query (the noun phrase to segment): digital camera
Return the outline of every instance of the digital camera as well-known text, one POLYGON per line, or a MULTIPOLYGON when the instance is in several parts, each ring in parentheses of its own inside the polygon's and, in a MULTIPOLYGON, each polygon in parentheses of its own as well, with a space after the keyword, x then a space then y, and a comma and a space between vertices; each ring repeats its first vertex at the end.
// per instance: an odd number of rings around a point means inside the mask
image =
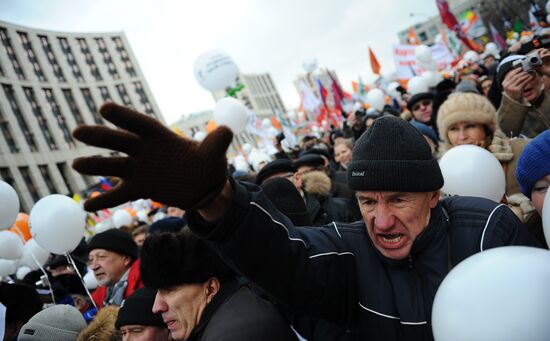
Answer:
POLYGON ((513 67, 521 67, 523 71, 528 72, 533 70, 534 69, 543 65, 543 62, 541 58, 538 53, 538 52, 535 51, 528 54, 522 58, 517 60, 512 63, 513 67))

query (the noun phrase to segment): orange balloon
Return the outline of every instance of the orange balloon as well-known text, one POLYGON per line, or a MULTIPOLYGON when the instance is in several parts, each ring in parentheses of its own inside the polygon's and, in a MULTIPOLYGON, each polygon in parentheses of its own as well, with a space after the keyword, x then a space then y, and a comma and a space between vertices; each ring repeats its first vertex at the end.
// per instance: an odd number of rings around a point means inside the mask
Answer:
POLYGON ((99 191, 95 191, 90 194, 90 198, 94 198, 100 195, 101 193, 99 191))
POLYGON ((216 129, 217 127, 217 126, 216 122, 212 119, 208 121, 206 128, 207 133, 209 133, 216 129))
POLYGON ((129 207, 125 207, 124 210, 125 210, 129 213, 130 213, 131 216, 134 217, 137 215, 137 212, 133 209, 129 207))
POLYGON ((28 223, 29 218, 28 214, 24 213, 19 213, 17 216, 15 224, 9 230, 15 233, 26 242, 27 241, 32 238, 32 237, 28 223))

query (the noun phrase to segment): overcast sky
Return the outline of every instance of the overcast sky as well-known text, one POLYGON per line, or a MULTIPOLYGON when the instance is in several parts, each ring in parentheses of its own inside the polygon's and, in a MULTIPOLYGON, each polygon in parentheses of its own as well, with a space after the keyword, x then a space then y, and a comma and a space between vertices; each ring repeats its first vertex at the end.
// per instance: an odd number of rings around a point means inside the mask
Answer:
POLYGON ((393 71, 392 44, 398 43, 397 32, 438 13, 434 0, 280 0, 276 1, 230 0, 175 1, 161 0, 0 0, 0 19, 12 23, 41 29, 76 32, 101 32, 124 31, 167 123, 175 122, 181 115, 213 108, 215 103, 209 92, 203 89, 194 78, 193 69, 194 62, 199 55, 211 49, 221 49, 232 57, 243 73, 270 72, 288 110, 299 106, 299 97, 292 83, 299 73, 303 73, 302 60, 317 58, 320 67, 327 67, 336 71, 345 89, 351 90, 351 79, 356 80, 359 75, 365 80, 372 79, 367 47, 371 46, 382 65, 382 73, 393 71), (412 18, 408 13, 418 13, 412 18))

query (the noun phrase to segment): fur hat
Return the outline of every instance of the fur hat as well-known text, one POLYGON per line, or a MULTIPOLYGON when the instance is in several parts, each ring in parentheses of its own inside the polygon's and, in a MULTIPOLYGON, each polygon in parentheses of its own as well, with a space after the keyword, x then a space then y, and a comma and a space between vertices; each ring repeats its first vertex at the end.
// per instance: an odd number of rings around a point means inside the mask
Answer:
POLYGON ((306 192, 314 195, 318 198, 326 198, 331 196, 331 192, 332 184, 331 180, 325 172, 321 171, 313 171, 307 173, 303 175, 303 179, 304 189, 306 192))
POLYGON ((152 289, 160 289, 173 287, 185 284, 198 283, 203 283, 211 277, 216 277, 221 283, 235 275, 234 273, 204 241, 194 236, 187 230, 177 233, 159 233, 150 235, 145 241, 141 250, 140 274, 145 286, 152 289))
POLYGON ((83 330, 79 333, 77 341, 93 341, 97 340, 106 341, 117 341, 122 340, 119 331, 115 328, 115 324, 119 310, 118 306, 111 305, 103 308, 100 310, 90 324, 83 330))
POLYGON ((103 249, 114 252, 131 257, 134 261, 138 256, 138 249, 137 245, 129 234, 120 230, 116 229, 110 229, 108 230, 97 234, 93 236, 88 245, 88 253, 94 249, 103 249))
POLYGON ((352 190, 361 191, 392 191, 415 192, 426 192, 438 190, 443 186, 443 177, 437 160, 433 158, 431 149, 419 130, 403 119, 392 116, 384 116, 375 120, 372 126, 357 140, 352 153, 352 160, 348 167, 347 173, 348 185, 352 190))
POLYGON ((550 129, 547 129, 532 140, 527 144, 519 158, 516 168, 516 177, 520 185, 523 194, 529 198, 531 198, 532 190, 536 182, 544 176, 550 174, 550 129))
POLYGON ((450 144, 447 132, 451 125, 461 122, 472 122, 481 123, 490 130, 491 134, 494 134, 498 127, 495 108, 487 98, 481 95, 472 93, 453 93, 440 107, 437 116, 437 126, 440 134, 448 148, 450 144))
POLYGON ((26 341, 46 341, 50 340, 55 341, 74 341, 82 330, 86 327, 86 322, 83 316, 75 307, 64 304, 60 304, 51 306, 41 311, 35 315, 22 327, 17 340, 26 341))
POLYGON ((165 328, 166 326, 162 318, 160 313, 153 313, 152 310, 155 298, 156 292, 157 291, 144 287, 137 290, 125 300, 120 308, 115 325, 118 330, 123 326, 132 325, 155 326, 165 328))
POLYGON ((278 210, 289 218, 295 226, 311 226, 312 223, 304 201, 297 189, 290 181, 285 178, 274 178, 268 180, 261 184, 264 193, 278 210))

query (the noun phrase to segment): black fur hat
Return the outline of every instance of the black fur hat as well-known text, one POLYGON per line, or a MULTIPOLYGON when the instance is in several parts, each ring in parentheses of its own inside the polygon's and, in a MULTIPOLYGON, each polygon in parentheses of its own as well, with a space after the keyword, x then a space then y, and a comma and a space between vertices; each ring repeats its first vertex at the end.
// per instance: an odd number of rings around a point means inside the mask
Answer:
POLYGON ((215 277, 222 283, 227 279, 236 275, 204 241, 195 237, 186 229, 178 233, 159 233, 149 236, 145 241, 141 251, 141 260, 140 267, 141 277, 146 287, 153 289, 165 289, 185 284, 198 284, 206 282, 210 277, 215 277))

